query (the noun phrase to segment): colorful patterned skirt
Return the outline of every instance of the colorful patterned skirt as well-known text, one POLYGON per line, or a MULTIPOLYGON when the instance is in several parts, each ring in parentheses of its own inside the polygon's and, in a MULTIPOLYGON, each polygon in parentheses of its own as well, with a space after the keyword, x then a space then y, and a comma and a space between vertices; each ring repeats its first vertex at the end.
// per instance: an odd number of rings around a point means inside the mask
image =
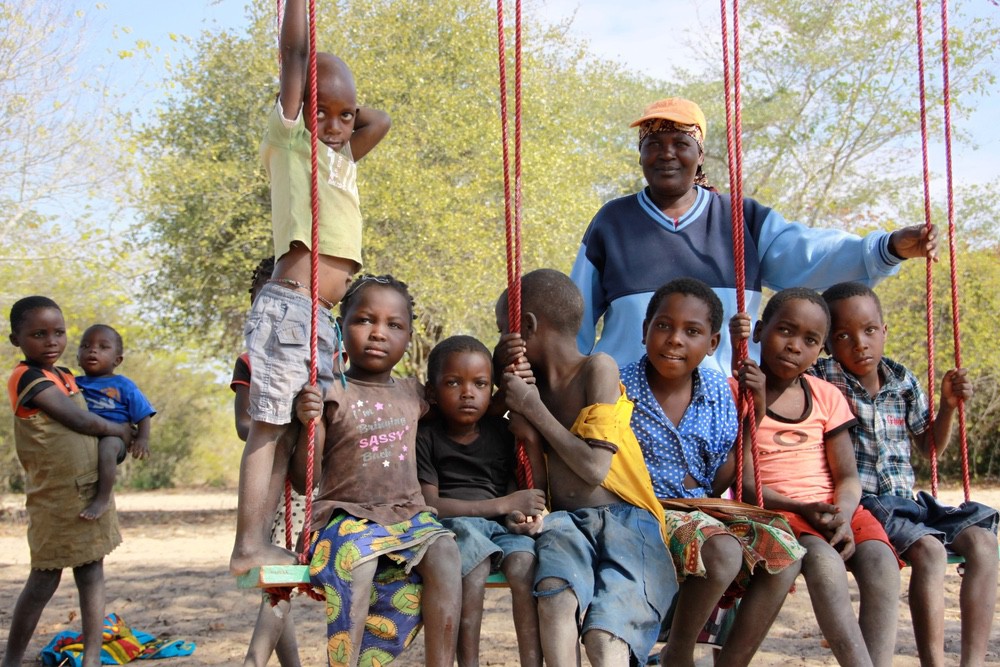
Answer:
POLYGON ((352 651, 350 611, 354 568, 377 558, 378 566, 371 584, 369 610, 358 654, 360 667, 373 667, 390 663, 414 640, 421 626, 421 583, 418 575, 411 571, 434 540, 443 535, 451 535, 430 512, 421 512, 409 520, 390 525, 382 525, 338 511, 325 528, 313 534, 310 547, 310 576, 314 587, 322 591, 325 598, 328 641, 328 660, 330 667, 348 665, 352 651))
POLYGON ((715 535, 726 534, 734 536, 741 543, 743 554, 743 563, 739 573, 726 593, 726 597, 743 597, 756 566, 761 565, 771 574, 781 571, 804 556, 807 550, 799 544, 785 520, 779 516, 767 524, 742 517, 720 520, 698 510, 690 511, 664 510, 664 516, 669 538, 668 547, 677 572, 678 581, 682 581, 688 576, 705 576, 706 572, 700 549, 706 540, 715 535))

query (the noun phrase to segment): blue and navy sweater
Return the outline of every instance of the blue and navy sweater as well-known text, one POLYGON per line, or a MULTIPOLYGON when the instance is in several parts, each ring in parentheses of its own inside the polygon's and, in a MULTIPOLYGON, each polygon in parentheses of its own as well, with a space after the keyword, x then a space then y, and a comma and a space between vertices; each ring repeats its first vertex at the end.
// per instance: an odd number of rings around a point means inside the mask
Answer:
MULTIPOLYGON (((696 186, 697 200, 676 222, 664 215, 650 198, 647 190, 608 202, 597 212, 584 236, 571 276, 584 296, 584 319, 577 341, 582 352, 601 351, 612 355, 621 367, 640 358, 644 352, 641 328, 649 298, 662 285, 675 278, 692 277, 706 282, 719 295, 725 310, 721 342, 715 354, 706 358, 702 365, 730 374, 731 347, 727 322, 736 312, 735 278, 729 197, 696 186), (603 315, 604 323, 600 339, 595 342, 597 324, 603 315)), ((889 233, 878 231, 862 237, 837 230, 812 228, 785 220, 781 215, 749 198, 744 200, 746 284, 747 310, 755 317, 761 304, 762 287, 778 290, 790 287, 825 288, 840 281, 861 281, 871 286, 898 271, 899 260, 888 251, 889 233)), ((758 347, 751 344, 751 356, 759 358, 758 347)))

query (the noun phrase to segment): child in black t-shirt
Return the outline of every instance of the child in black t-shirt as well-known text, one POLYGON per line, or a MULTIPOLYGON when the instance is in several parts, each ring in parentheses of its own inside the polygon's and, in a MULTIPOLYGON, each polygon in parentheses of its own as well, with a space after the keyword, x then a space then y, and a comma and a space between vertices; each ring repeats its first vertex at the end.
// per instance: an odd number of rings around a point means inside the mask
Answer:
POLYGON ((486 580, 492 569, 500 568, 510 585, 521 665, 542 665, 542 661, 533 585, 535 557, 533 536, 541 529, 542 520, 525 521, 525 517, 540 516, 545 508, 545 493, 538 489, 514 490, 514 439, 503 418, 486 415, 493 387, 491 354, 481 342, 469 336, 454 336, 440 342, 429 355, 427 393, 429 402, 436 406, 441 419, 420 424, 417 440, 419 478, 426 503, 436 508, 442 524, 456 534, 462 561, 463 594, 457 658, 460 665, 478 664, 479 642, 486 580))

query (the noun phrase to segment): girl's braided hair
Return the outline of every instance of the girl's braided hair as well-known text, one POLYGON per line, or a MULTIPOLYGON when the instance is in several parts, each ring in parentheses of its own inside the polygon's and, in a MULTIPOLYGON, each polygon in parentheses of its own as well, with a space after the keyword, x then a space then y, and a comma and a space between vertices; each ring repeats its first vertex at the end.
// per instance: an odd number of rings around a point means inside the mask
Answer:
POLYGON ((406 300, 409 316, 411 320, 415 319, 414 308, 415 302, 408 290, 408 285, 389 274, 380 275, 364 274, 354 280, 342 299, 340 305, 340 316, 344 318, 359 295, 369 288, 375 286, 390 288, 401 294, 406 300))

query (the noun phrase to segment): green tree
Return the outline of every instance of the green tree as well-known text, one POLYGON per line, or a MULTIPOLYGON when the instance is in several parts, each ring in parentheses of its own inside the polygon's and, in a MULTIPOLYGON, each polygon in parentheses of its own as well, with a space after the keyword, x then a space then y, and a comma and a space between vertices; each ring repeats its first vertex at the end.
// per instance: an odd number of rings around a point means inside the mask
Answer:
MULTIPOLYGON (((410 283, 418 303, 419 330, 428 342, 415 347, 415 358, 440 336, 463 330, 487 337, 493 329, 492 304, 504 283, 504 236, 495 19, 488 5, 474 0, 451 0, 426 4, 418 10, 406 3, 385 0, 373 3, 343 2, 324 8, 319 26, 321 46, 342 55, 355 71, 361 103, 385 109, 396 119, 390 135, 360 166, 367 270, 393 273, 410 283)), ((169 302, 170 323, 185 331, 196 331, 210 343, 231 352, 239 341, 249 271, 258 258, 270 252, 268 189, 256 154, 262 128, 276 91, 273 8, 257 1, 250 6, 248 34, 203 34, 194 44, 194 55, 177 68, 174 91, 154 122, 142 130, 137 144, 144 146, 140 206, 144 219, 140 240, 154 243, 161 261, 154 283, 169 302)), ((591 58, 561 32, 540 27, 531 31, 525 66, 525 266, 553 265, 567 271, 586 222, 606 197, 633 188, 636 174, 618 169, 635 151, 626 126, 635 110, 620 99, 647 100, 652 93, 639 79, 591 58)))
MULTIPOLYGON (((903 221, 892 211, 919 194, 919 114, 914 3, 902 0, 875 3, 868 0, 749 0, 742 4, 743 116, 746 194, 808 225, 856 227, 874 224, 887 228, 919 222, 922 216, 903 221)), ((1000 14, 993 12, 980 19, 967 14, 971 4, 953 3, 950 22, 951 88, 956 126, 969 104, 995 87, 998 54, 995 35, 1000 25, 1000 14)), ((727 183, 723 90, 714 74, 687 82, 687 93, 703 103, 711 125, 708 168, 718 181, 727 183)), ((932 136, 941 137, 939 15, 925 9, 929 107, 932 136)), ((703 54, 707 62, 720 60, 718 42, 711 39, 703 54)))

